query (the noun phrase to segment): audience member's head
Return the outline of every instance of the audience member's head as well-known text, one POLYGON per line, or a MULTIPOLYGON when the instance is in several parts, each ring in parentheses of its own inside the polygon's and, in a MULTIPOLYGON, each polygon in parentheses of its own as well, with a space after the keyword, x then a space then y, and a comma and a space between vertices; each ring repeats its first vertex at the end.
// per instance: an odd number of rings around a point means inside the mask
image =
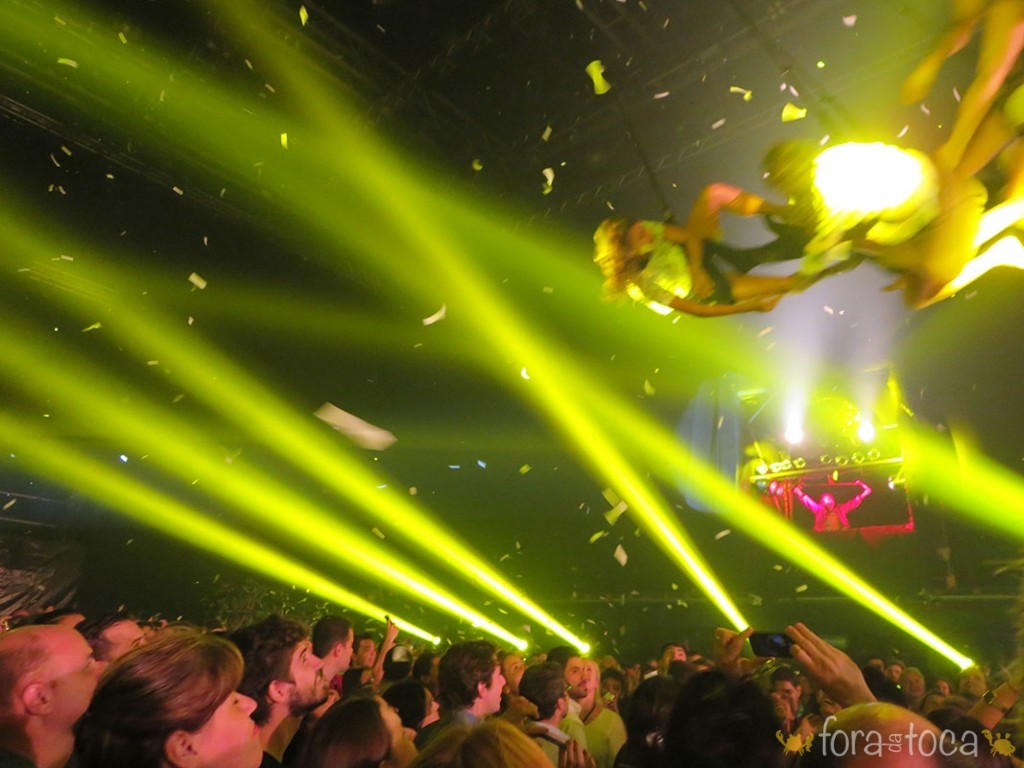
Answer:
POLYGON ((556 725, 567 712, 566 688, 562 670, 556 662, 547 662, 542 664, 531 666, 524 671, 519 688, 520 694, 537 707, 539 721, 551 721, 556 725))
POLYGON ((668 665, 673 661, 687 661, 687 650, 684 644, 677 642, 670 642, 663 645, 661 651, 658 664, 658 670, 660 674, 668 674, 668 665))
POLYGON ((601 672, 600 683, 600 695, 604 705, 617 712, 619 711, 619 703, 627 691, 627 682, 625 674, 619 669, 612 667, 607 667, 601 672))
POLYGON ((907 667, 901 676, 900 685, 906 696, 908 704, 917 705, 926 693, 926 687, 925 678, 921 670, 915 667, 907 667))
POLYGON ((316 723, 305 746, 301 765, 307 768, 406 768, 416 755, 416 748, 405 734, 398 716, 381 697, 356 697, 331 707, 316 723))
POLYGON ((705 768, 770 768, 781 765, 783 753, 776 736, 778 727, 771 700, 756 683, 748 679, 736 681, 719 671, 708 671, 694 674, 681 688, 668 724, 665 740, 665 759, 667 765, 698 766, 705 768))
POLYGON ((394 646, 386 655, 383 662, 383 681, 388 682, 396 682, 408 678, 410 675, 413 663, 411 649, 407 646, 399 644, 394 646))
POLYGON ((328 681, 345 672, 349 667, 353 651, 354 634, 351 623, 345 617, 337 615, 328 615, 317 621, 313 626, 311 638, 313 652, 323 662, 323 674, 328 681))
POLYGON ((353 655, 351 661, 351 666, 368 667, 373 667, 377 657, 377 647, 374 638, 368 632, 355 636, 353 643, 353 655))
POLYGON ((111 662, 141 644, 145 642, 145 634, 137 620, 124 613, 111 613, 82 621, 77 627, 92 648, 97 661, 111 662))
POLYGON ((74 745, 73 726, 86 710, 95 689, 101 666, 96 663, 92 650, 83 637, 74 629, 57 625, 39 625, 20 628, 0 634, 0 747, 16 753, 37 765, 63 765, 70 756, 74 745))
POLYGON ((262 748, 251 717, 256 702, 235 690, 242 678, 243 661, 237 648, 226 640, 193 627, 178 626, 161 630, 147 644, 128 653, 112 664, 103 676, 87 713, 78 724, 76 749, 81 768, 109 768, 113 766, 132 766, 136 768, 257 768, 262 760, 262 748))
POLYGON ((885 669, 885 678, 896 683, 900 683, 905 666, 901 660, 897 659, 891 659, 888 663, 885 669))
POLYGON ((438 719, 438 706, 429 688, 419 680, 409 679, 397 682, 385 690, 382 695, 385 701, 397 710, 403 726, 416 732, 438 719))
POLYGON ((633 764, 651 765, 647 758, 662 754, 666 729, 681 686, 675 679, 664 676, 656 676, 642 682, 630 698, 630 704, 624 719, 627 735, 627 743, 641 754, 633 764))
POLYGON ((472 728, 458 726, 450 727, 437 736, 413 764, 411 768, 551 768, 551 763, 536 742, 514 726, 499 718, 482 722, 472 728))
POLYGON ((307 629, 301 623, 278 616, 271 616, 261 621, 238 630, 229 637, 239 647, 245 662, 244 674, 238 690, 257 701, 252 718, 259 727, 275 727, 288 716, 303 716, 327 700, 328 682, 322 672, 322 662, 313 652, 307 629))
POLYGON ((872 666, 862 668, 862 674, 869 689, 878 701, 891 703, 901 707, 906 707, 906 699, 904 694, 897 683, 887 678, 884 672, 872 666))
POLYGON ((438 692, 438 685, 437 681, 438 667, 441 655, 430 651, 426 651, 418 656, 413 664, 412 673, 412 677, 422 682, 428 686, 436 699, 438 692))
POLYGON ((504 680, 497 663, 495 647, 490 643, 482 640, 461 642, 454 645, 442 656, 438 671, 440 704, 443 710, 472 710, 482 717, 499 711, 504 680))
POLYGON ((959 675, 957 693, 961 696, 973 701, 980 699, 985 693, 988 687, 987 682, 987 675, 984 669, 978 665, 974 665, 963 670, 959 675))
POLYGON ((551 662, 558 663, 563 670, 570 659, 579 656, 579 652, 570 646, 557 646, 550 649, 546 655, 546 661, 551 662))
POLYGON ((506 682, 506 692, 514 694, 518 694, 520 681, 525 669, 525 664, 521 655, 515 652, 508 652, 500 655, 501 670, 506 682))
POLYGON ((790 666, 783 664, 779 664, 772 671, 769 678, 770 688, 770 693, 773 699, 778 699, 785 703, 791 713, 791 717, 795 717, 799 714, 802 691, 797 673, 790 666))

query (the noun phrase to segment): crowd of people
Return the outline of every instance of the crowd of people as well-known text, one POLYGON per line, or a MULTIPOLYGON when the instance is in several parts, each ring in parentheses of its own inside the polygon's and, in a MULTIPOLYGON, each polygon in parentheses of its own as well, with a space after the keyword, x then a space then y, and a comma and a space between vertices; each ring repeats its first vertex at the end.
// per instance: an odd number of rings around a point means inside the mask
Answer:
POLYGON ((932 677, 900 660, 864 658, 861 665, 800 623, 787 629, 786 657, 757 657, 751 653, 750 633, 718 628, 705 654, 678 642, 665 643, 658 657, 628 666, 610 655, 591 659, 565 645, 526 657, 483 640, 455 642, 442 652, 401 643, 398 629, 389 622, 382 638, 356 633, 350 620, 339 613, 322 617, 311 626, 277 614, 228 632, 184 624, 144 625, 122 612, 88 619, 72 609, 27 617, 0 635, 0 767, 247 768, 289 766, 300 768, 471 768, 667 768, 671 766, 784 768, 798 761, 812 765, 855 765, 860 758, 900 767, 912 760, 933 766, 1010 765, 1015 761, 1012 726, 1003 721, 1019 699, 1024 677, 1009 673, 997 685, 981 667, 970 667, 951 679, 932 677), (911 754, 909 739, 919 739, 917 754, 911 754))

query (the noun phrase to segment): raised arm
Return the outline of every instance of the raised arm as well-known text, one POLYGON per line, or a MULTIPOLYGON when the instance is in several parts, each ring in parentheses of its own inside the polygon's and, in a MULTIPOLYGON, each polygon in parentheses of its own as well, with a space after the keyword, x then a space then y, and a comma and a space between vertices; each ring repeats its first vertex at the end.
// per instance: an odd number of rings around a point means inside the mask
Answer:
POLYGON ((802 486, 799 484, 794 487, 793 492, 798 499, 806 508, 815 513, 821 512, 823 508, 817 502, 804 492, 802 486))

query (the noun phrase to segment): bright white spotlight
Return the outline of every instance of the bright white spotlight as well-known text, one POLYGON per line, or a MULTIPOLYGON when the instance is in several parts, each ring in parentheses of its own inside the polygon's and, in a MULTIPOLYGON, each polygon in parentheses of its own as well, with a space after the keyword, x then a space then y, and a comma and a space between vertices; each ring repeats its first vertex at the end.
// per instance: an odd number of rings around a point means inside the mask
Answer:
POLYGON ((862 419, 858 425, 857 434, 861 442, 866 443, 873 441, 876 436, 876 430, 870 420, 862 419))
POLYGON ((797 444, 802 442, 804 438, 804 434, 801 422, 797 417, 790 417, 787 423, 784 436, 787 442, 791 444, 797 444))

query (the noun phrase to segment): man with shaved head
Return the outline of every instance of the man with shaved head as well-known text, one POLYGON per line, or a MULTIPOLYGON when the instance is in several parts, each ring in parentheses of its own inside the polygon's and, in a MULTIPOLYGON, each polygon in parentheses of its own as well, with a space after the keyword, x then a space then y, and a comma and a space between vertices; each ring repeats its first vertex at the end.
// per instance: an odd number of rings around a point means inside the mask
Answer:
POLYGON ((74 743, 73 727, 90 703, 101 670, 88 643, 75 629, 57 625, 25 626, 0 635, 0 768, 64 768, 72 754, 74 743))

